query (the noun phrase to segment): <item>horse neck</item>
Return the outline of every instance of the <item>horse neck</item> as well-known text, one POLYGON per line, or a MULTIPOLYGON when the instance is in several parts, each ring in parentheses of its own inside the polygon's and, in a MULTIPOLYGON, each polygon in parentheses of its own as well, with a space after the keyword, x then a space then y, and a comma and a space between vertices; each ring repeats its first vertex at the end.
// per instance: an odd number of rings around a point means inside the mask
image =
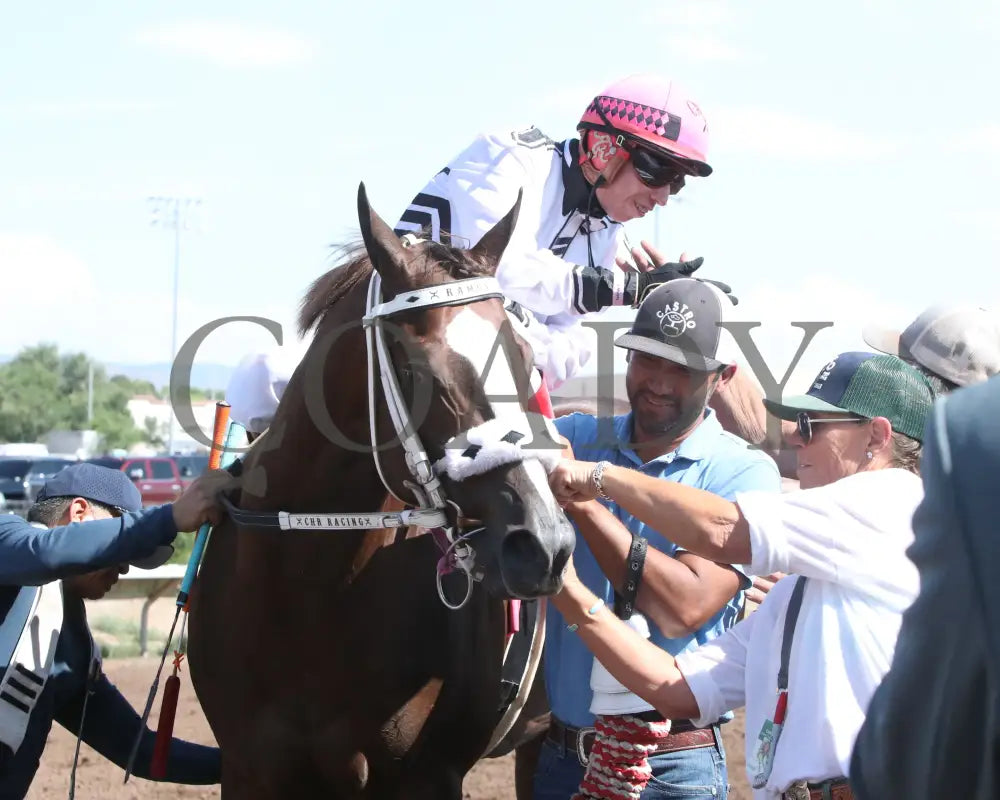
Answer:
POLYGON ((364 301, 363 284, 350 293, 324 318, 309 349, 285 390, 279 409, 256 457, 249 465, 266 469, 266 490, 259 507, 269 507, 277 503, 294 511, 376 511, 386 502, 387 493, 378 476, 370 448, 367 366, 367 353, 361 325, 352 325, 338 335, 338 331, 346 324, 360 319, 364 301))

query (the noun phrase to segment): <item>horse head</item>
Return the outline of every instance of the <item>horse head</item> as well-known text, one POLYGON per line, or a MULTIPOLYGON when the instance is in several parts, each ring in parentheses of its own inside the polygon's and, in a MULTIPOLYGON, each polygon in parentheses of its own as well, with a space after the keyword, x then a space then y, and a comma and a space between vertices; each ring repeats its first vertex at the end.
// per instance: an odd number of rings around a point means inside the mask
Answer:
MULTIPOLYGON (((531 350, 512 325, 498 291, 465 299, 463 288, 478 277, 492 277, 516 222, 520 201, 468 251, 409 236, 401 240, 369 205, 363 184, 358 197, 359 222, 368 257, 381 279, 384 298, 407 299, 422 291, 430 306, 394 312, 386 318, 391 363, 415 431, 437 473, 455 526, 463 520, 477 520, 483 527, 468 540, 475 552, 476 566, 491 593, 503 596, 531 597, 553 593, 561 584, 561 573, 573 549, 573 531, 549 490, 543 462, 557 454, 558 446, 540 416, 525 416, 536 381, 531 350), (482 464, 465 470, 454 466, 464 455, 477 454, 482 464), (517 448, 510 438, 531 437, 533 446, 517 448)), ((402 447, 396 447, 383 458, 387 484, 403 499, 418 501, 399 492, 413 483, 402 447)), ((380 403, 377 426, 379 444, 399 438, 385 403, 380 403)))

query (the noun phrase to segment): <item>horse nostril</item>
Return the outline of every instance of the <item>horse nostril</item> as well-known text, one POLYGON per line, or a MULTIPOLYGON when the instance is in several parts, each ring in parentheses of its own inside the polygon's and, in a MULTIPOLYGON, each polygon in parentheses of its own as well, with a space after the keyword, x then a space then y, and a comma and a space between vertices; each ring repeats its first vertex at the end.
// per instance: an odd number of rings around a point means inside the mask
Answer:
POLYGON ((500 561, 505 583, 510 591, 520 596, 535 596, 549 583, 552 569, 550 556, 537 535, 527 529, 516 529, 506 535, 501 545, 500 561))
POLYGON ((556 576, 561 576, 568 562, 573 551, 573 548, 564 548, 557 551, 554 556, 552 566, 552 574, 556 576))

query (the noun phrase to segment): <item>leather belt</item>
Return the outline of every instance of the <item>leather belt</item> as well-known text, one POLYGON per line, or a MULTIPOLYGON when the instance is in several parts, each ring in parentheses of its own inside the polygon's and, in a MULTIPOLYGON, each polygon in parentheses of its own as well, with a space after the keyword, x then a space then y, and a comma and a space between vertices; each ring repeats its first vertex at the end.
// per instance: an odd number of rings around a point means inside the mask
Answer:
MULTIPOLYGON (((696 728, 687 720, 677 720, 672 723, 670 734, 660 742, 650 755, 654 755, 712 746, 716 746, 716 735, 713 727, 703 728, 696 728)), ((586 765, 596 734, 593 727, 577 728, 565 724, 553 716, 547 735, 548 741, 575 754, 582 765, 586 765)))
POLYGON ((816 783, 799 782, 792 785, 781 794, 782 800, 855 800, 855 797, 847 779, 839 778, 816 783))

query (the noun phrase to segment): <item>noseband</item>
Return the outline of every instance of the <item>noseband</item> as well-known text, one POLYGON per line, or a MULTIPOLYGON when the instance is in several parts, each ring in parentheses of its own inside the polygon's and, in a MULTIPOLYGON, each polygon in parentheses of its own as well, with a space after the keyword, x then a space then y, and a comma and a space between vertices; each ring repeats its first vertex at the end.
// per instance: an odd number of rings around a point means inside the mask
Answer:
MULTIPOLYGON (((362 320, 365 330, 368 371, 369 419, 373 459, 381 482, 388 493, 405 504, 386 479, 377 448, 375 372, 376 361, 383 394, 396 435, 404 451, 405 463, 412 479, 403 484, 415 497, 416 507, 396 512, 345 512, 294 514, 286 512, 251 512, 240 509, 223 497, 223 504, 235 524, 284 530, 357 530, 418 526, 430 529, 443 554, 438 563, 436 580, 439 596, 445 605, 453 610, 463 607, 471 596, 474 581, 482 578, 482 572, 476 568, 475 553, 468 540, 483 528, 460 532, 461 509, 446 497, 440 480, 414 426, 399 384, 387 342, 384 321, 394 315, 409 311, 467 304, 488 299, 504 299, 498 281, 492 277, 470 278, 409 291, 386 301, 382 301, 381 278, 374 269, 368 285, 365 315, 362 320), (445 597, 442 584, 442 576, 457 569, 466 576, 466 592, 461 602, 453 604, 445 597)), ((409 236, 404 239, 404 246, 413 246, 409 236)), ((530 456, 532 451, 525 451, 522 457, 530 456)))

